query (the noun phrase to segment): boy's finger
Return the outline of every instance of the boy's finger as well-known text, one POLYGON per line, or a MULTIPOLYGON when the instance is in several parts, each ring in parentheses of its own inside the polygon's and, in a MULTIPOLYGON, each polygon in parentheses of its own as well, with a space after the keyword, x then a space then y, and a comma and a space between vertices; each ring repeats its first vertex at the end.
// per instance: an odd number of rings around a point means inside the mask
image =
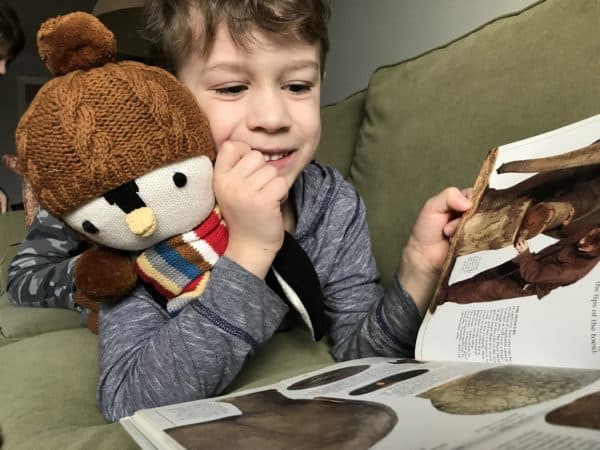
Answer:
POLYGON ((437 195, 433 197, 427 202, 426 206, 429 213, 437 213, 446 214, 454 212, 464 212, 472 206, 472 202, 467 198, 455 187, 451 187, 445 189, 437 195))
POLYGON ((464 212, 472 206, 472 203, 465 193, 454 187, 450 187, 443 191, 443 194, 445 194, 445 205, 441 206, 446 210, 440 211, 445 213, 450 212, 464 212))
POLYGON ((273 167, 263 163, 263 166, 254 171, 248 178, 248 188, 257 191, 263 189, 265 185, 277 176, 277 170, 273 167))
POLYGON ((460 218, 455 218, 447 223, 444 227, 443 229, 443 233, 446 238, 449 238, 453 236, 457 229, 459 224, 460 218))
POLYGON ((266 165, 263 155, 259 151, 251 150, 250 152, 243 155, 242 157, 230 171, 238 176, 244 178, 249 176, 266 165))
POLYGON ((281 203, 287 198, 289 190, 287 183, 283 177, 275 177, 266 184, 262 190, 265 195, 271 196, 276 199, 281 203))
POLYGON ((461 190, 461 192, 467 199, 471 199, 473 191, 473 188, 471 187, 467 188, 465 188, 461 190))
POLYGON ((226 172, 230 170, 247 154, 251 151, 251 147, 242 142, 234 141, 227 141, 221 145, 218 151, 214 169, 217 172, 226 172))

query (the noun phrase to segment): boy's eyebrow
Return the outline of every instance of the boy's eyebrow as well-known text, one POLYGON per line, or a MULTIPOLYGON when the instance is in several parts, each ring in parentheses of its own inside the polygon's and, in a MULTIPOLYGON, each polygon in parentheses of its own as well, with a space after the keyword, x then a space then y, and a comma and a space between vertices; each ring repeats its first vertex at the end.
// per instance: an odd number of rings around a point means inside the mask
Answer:
MULTIPOLYGON (((200 72, 205 73, 215 71, 242 72, 247 70, 244 64, 242 64, 235 62, 218 62, 214 64, 204 67, 200 72)), ((305 69, 309 68, 319 72, 319 64, 313 60, 301 60, 297 61, 293 61, 285 66, 284 71, 291 71, 305 69)))
POLYGON ((311 68, 318 72, 319 70, 319 64, 316 62, 312 60, 301 60, 297 61, 293 61, 288 65, 286 66, 286 70, 290 71, 311 68))
POLYGON ((223 62, 221 63, 216 63, 212 65, 202 68, 201 72, 204 73, 220 70, 224 71, 237 72, 243 71, 244 69, 243 65, 233 62, 223 62))

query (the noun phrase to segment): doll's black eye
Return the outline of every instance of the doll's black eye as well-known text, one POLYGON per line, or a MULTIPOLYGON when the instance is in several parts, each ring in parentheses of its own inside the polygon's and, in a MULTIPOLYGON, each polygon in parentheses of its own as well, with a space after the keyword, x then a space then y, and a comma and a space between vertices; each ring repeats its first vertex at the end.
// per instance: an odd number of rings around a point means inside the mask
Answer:
POLYGON ((87 220, 83 222, 82 227, 84 231, 90 234, 94 234, 98 233, 99 230, 90 222, 87 220))
POLYGON ((172 176, 175 185, 180 188, 185 186, 187 182, 187 177, 183 173, 177 172, 172 176))

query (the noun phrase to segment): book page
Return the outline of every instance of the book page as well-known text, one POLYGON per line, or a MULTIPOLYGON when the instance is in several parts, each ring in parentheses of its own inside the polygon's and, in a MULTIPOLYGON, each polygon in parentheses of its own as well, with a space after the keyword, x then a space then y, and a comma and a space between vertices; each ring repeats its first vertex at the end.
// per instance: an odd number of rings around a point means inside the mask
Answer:
POLYGON ((137 427, 128 416, 120 420, 120 423, 127 432, 132 438, 142 449, 147 450, 156 450, 158 447, 154 445, 150 439, 141 431, 137 427))
POLYGON ((486 448, 487 442, 526 442, 534 436, 543 436, 550 443, 570 439, 574 442, 591 442, 600 446, 600 424, 594 412, 600 407, 600 370, 590 370, 476 363, 444 362, 427 362, 410 359, 380 358, 366 358, 338 364, 261 388, 240 392, 227 396, 182 404, 180 413, 173 414, 178 405, 139 411, 129 418, 139 429, 159 431, 163 427, 163 444, 154 444, 159 448, 208 448, 225 439, 228 448, 365 449, 419 448, 423 449, 486 448), (163 416, 166 408, 173 417, 179 417, 180 424, 166 426, 158 417, 163 416), (223 405, 235 406, 228 417, 221 415, 223 405), (205 416, 197 423, 192 423, 189 418, 205 416), (215 418, 204 415, 211 410, 216 412, 215 418), (195 413, 194 409, 203 410, 202 414, 195 413))
POLYGON ((473 197, 474 206, 461 220, 435 294, 419 333, 416 351, 416 357, 427 360, 448 360, 590 368, 600 368, 600 353, 598 315, 598 298, 600 294, 600 145, 600 115, 559 129, 494 149, 488 156, 475 185, 473 197))

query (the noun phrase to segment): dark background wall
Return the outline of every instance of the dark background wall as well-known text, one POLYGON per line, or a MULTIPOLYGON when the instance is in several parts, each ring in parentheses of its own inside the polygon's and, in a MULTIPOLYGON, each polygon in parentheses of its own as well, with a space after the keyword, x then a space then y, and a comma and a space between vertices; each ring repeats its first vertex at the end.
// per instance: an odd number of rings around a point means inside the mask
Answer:
MULTIPOLYGON (((26 46, 24 50, 13 63, 9 66, 8 73, 0 78, 0 154, 13 153, 15 148, 14 131, 21 113, 19 101, 23 102, 24 86, 28 83, 37 83, 49 78, 49 74, 41 62, 37 53, 35 36, 40 24, 48 18, 75 10, 91 11, 96 0, 46 0, 42 1, 28 0, 8 0, 9 4, 15 9, 22 23, 26 36, 26 46)), ((0 163, 0 186, 8 193, 10 203, 17 203, 21 201, 21 188, 19 179, 0 163)))

